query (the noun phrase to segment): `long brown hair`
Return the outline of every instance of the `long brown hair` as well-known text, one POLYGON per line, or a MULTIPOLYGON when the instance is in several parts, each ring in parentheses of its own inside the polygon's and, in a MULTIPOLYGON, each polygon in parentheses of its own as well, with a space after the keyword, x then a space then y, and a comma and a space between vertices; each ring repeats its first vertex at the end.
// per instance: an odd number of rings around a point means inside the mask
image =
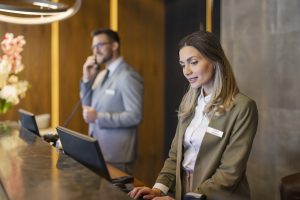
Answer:
MULTIPOLYGON (((212 33, 208 32, 201 31, 197 31, 183 38, 179 43, 178 49, 178 53, 185 46, 191 46, 195 48, 207 59, 211 61, 214 69, 213 80, 213 87, 211 100, 209 101, 204 110, 205 114, 210 117, 214 115, 218 116, 224 113, 232 107, 234 98, 239 91, 238 87, 236 83, 232 68, 226 56, 218 39, 212 33)), ((194 112, 197 104, 197 100, 200 94, 201 88, 194 89, 190 87, 186 93, 183 98, 179 107, 178 116, 181 121, 192 115, 194 112)))

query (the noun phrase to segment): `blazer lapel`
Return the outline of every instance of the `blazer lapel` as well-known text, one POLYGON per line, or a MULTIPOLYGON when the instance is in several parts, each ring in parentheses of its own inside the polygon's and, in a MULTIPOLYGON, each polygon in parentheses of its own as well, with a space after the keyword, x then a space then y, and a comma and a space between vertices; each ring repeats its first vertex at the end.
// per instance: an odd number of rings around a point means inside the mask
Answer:
POLYGON ((121 62, 114 72, 109 77, 108 79, 102 86, 103 89, 109 88, 110 85, 114 82, 118 80, 117 76, 118 77, 121 74, 124 69, 126 64, 125 62, 121 62))
MULTIPOLYGON (((222 137, 219 137, 215 135, 211 134, 206 131, 201 146, 197 155, 194 171, 193 178, 193 190, 195 190, 200 182, 207 179, 207 176, 211 173, 208 171, 204 171, 204 169, 208 169, 206 166, 211 164, 211 160, 210 156, 207 155, 207 152, 210 152, 212 148, 215 148, 218 143, 222 140, 222 137)), ((220 122, 220 118, 214 116, 210 121, 208 127, 221 131, 223 131, 219 126, 220 122)), ((221 118, 221 122, 223 121, 221 118)))
POLYGON ((187 128, 191 122, 194 116, 194 112, 193 114, 182 122, 179 130, 178 140, 177 155, 177 159, 180 159, 176 161, 179 161, 181 163, 183 156, 182 151, 183 153, 183 140, 185 133, 185 132, 187 128))
POLYGON ((182 172, 182 168, 183 150, 183 140, 185 133, 186 130, 188 126, 191 122, 194 116, 194 112, 193 114, 182 122, 178 122, 181 123, 178 131, 178 135, 177 152, 177 157, 176 176, 176 199, 182 199, 182 182, 181 178, 182 172))
POLYGON ((101 100, 104 95, 105 95, 105 91, 116 81, 118 80, 118 77, 122 72, 125 68, 126 64, 125 62, 121 62, 114 72, 111 75, 101 87, 101 83, 99 83, 99 84, 95 90, 94 89, 95 97, 92 99, 96 99, 96 100, 93 105, 93 107, 97 107, 99 110, 101 107, 101 100))

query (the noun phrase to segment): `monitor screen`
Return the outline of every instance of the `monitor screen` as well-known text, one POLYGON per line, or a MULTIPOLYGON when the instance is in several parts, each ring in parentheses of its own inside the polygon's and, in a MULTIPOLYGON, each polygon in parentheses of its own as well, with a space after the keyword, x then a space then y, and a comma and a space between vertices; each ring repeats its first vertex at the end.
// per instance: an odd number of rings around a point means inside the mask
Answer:
POLYGON ((64 152, 71 157, 84 165, 99 175, 100 175, 106 179, 111 182, 111 178, 104 159, 100 148, 98 143, 96 139, 79 133, 68 129, 63 127, 56 127, 57 131, 63 147, 64 152))
POLYGON ((36 121, 35 116, 34 114, 22 109, 19 109, 18 111, 19 115, 19 119, 21 123, 21 126, 31 132, 37 135, 38 136, 40 136, 39 130, 36 121))

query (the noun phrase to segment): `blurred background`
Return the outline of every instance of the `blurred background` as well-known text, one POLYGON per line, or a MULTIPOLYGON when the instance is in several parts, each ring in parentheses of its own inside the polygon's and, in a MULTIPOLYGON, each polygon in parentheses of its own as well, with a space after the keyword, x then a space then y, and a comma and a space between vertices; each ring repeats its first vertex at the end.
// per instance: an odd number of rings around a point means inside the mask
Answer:
MULTIPOLYGON (((299 82, 300 76, 300 0, 254 0, 250 1, 232 0, 188 0, 84 0, 77 14, 65 20, 45 25, 22 25, 0 22, 0 36, 3 37, 5 33, 10 32, 16 35, 24 35, 26 42, 22 54, 25 67, 21 77, 29 82, 31 86, 24 99, 5 114, 0 115, 0 121, 10 120, 15 122, 18 118, 17 109, 23 108, 36 114, 51 113, 52 126, 63 125, 79 98, 79 83, 82 73, 82 66, 87 56, 91 54, 91 31, 98 28, 111 28, 119 32, 121 39, 121 52, 126 60, 143 76, 145 89, 144 100, 144 118, 139 130, 139 153, 134 175, 151 187, 162 166, 175 132, 177 121, 176 110, 187 86, 178 63, 177 44, 182 37, 200 29, 214 32, 220 39, 224 49, 233 67, 240 90, 257 102, 259 113, 259 127, 248 164, 248 175, 253 199, 261 199, 268 200, 279 199, 279 185, 282 177, 300 171, 300 105, 299 100, 300 86, 299 82)), ((80 108, 67 127, 87 135, 87 127, 82 118, 80 108)), ((59 1, 71 5, 71 0, 59 1)))

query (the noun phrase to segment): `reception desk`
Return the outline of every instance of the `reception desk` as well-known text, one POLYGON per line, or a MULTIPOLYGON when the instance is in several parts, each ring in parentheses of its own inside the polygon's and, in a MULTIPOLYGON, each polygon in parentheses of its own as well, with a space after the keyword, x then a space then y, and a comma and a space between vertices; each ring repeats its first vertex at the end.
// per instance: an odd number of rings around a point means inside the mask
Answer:
MULTIPOLYGON (((0 133, 0 199, 23 200, 62 200, 66 199, 79 200, 85 199, 110 200, 117 199, 123 200, 130 199, 127 194, 121 191, 110 183, 68 156, 57 152, 55 148, 51 146, 40 138, 28 132, 20 131, 15 127, 0 133)), ((109 169, 112 172, 120 173, 117 169, 109 169)), ((111 176, 117 176, 113 174, 111 176)))

